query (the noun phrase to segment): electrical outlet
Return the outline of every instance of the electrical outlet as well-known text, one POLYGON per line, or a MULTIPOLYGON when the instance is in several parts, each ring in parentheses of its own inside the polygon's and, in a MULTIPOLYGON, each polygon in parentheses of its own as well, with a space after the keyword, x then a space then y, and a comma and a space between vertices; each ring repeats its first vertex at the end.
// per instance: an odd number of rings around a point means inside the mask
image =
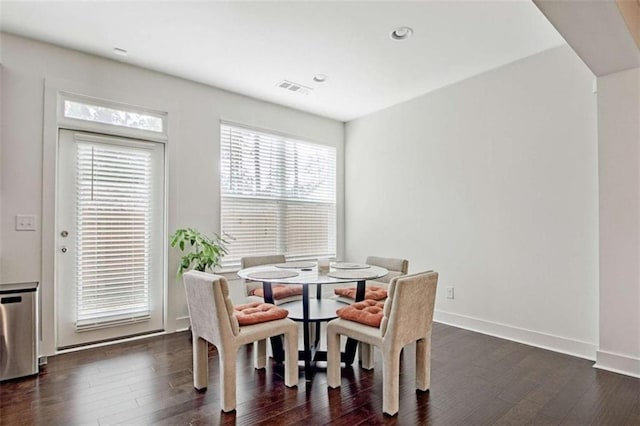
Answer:
POLYGON ((449 299, 454 299, 454 287, 447 287, 446 290, 446 298, 449 299))
POLYGON ((36 231, 36 215, 16 215, 16 219, 15 228, 16 231, 36 231))

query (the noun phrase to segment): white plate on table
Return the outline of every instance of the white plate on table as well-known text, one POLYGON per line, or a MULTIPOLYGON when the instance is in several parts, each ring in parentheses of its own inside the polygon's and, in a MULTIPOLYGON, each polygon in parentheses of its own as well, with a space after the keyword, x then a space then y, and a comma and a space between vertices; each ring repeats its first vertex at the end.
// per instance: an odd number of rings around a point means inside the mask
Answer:
POLYGON ((316 262, 304 261, 298 261, 296 262, 291 262, 281 263, 274 265, 278 268, 287 269, 293 269, 312 268, 316 266, 316 262))
POLYGON ((352 269, 365 269, 370 268, 370 265, 366 264, 355 263, 347 262, 336 262, 330 266, 336 269, 343 269, 347 270, 352 269))

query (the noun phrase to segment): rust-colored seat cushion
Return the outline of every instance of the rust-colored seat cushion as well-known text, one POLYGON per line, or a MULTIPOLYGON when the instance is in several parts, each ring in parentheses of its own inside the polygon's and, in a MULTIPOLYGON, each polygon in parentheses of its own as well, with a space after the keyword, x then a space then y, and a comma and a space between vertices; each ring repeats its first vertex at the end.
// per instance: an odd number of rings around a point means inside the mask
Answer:
MULTIPOLYGON (((301 285, 291 285, 277 284, 272 286, 272 291, 274 300, 280 300, 285 298, 294 296, 298 295, 302 295, 303 290, 301 285)), ((250 292, 250 295, 264 297, 264 292, 262 287, 254 289, 250 292)))
POLYGON ((381 323, 384 313, 383 315, 384 302, 381 302, 373 300, 364 300, 339 309, 336 312, 339 317, 343 319, 357 322, 374 327, 379 327, 381 323))
POLYGON ((235 306, 233 315, 236 317, 240 326, 244 326, 271 321, 282 319, 288 317, 288 312, 286 309, 267 303, 254 302, 252 303, 235 306))
MULTIPOLYGON (((367 286, 365 292, 365 300, 382 300, 387 298, 388 294, 386 288, 378 286, 367 286)), ((355 300, 356 292, 356 287, 350 287, 348 288, 340 288, 334 289, 334 293, 337 295, 353 299, 355 300)))

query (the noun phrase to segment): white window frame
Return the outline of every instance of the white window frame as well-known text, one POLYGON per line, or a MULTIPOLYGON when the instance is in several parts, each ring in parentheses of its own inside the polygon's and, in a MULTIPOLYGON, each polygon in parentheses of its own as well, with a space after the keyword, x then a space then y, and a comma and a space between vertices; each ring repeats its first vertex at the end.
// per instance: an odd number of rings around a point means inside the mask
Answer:
MULTIPOLYGON (((319 254, 319 256, 336 258, 339 244, 338 232, 340 225, 340 218, 338 213, 339 183, 339 153, 337 148, 331 145, 321 143, 275 131, 262 129, 221 119, 220 124, 220 135, 221 139, 220 148, 220 171, 223 167, 222 160, 222 130, 224 125, 230 127, 266 135, 268 137, 279 139, 289 142, 321 146, 326 147, 333 150, 334 160, 334 177, 333 200, 330 204, 333 208, 333 235, 331 236, 333 240, 333 246, 330 253, 319 254)), ((289 260, 307 260, 316 259, 318 255, 297 255, 285 252, 283 249, 280 253, 244 253, 240 256, 248 256, 264 254, 285 254, 289 260)), ((224 233, 225 229, 223 221, 223 213, 222 209, 224 194, 222 175, 220 181, 220 228, 224 233)), ((223 257, 222 264, 223 270, 227 271, 239 269, 239 262, 235 261, 225 261, 223 257)), ((280 248, 285 246, 285 239, 283 236, 283 231, 286 226, 282 226, 278 230, 279 239, 277 244, 280 248)), ((261 199, 264 197, 258 196, 238 196, 239 199, 261 199)), ((284 203, 300 202, 300 200, 295 201, 283 197, 280 201, 284 203)), ((323 202, 313 201, 307 201, 311 204, 315 203, 320 204, 328 204, 323 202)), ((233 239, 230 239, 230 246, 233 246, 233 239)))

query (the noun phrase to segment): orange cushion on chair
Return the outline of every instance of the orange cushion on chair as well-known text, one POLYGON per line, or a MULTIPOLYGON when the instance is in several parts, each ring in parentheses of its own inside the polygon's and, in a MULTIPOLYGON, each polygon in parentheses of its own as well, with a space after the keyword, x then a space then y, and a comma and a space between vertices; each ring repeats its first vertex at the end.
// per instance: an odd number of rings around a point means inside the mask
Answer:
POLYGON ((339 309, 336 312, 340 318, 361 323, 373 327, 379 327, 383 316, 383 312, 384 302, 380 302, 373 300, 364 300, 339 309))
MULTIPOLYGON (((291 285, 277 284, 272 286, 272 292, 274 300, 280 300, 289 297, 298 295, 302 295, 303 290, 301 285, 291 285)), ((257 288, 251 291, 251 295, 255 296, 264 297, 264 293, 263 288, 257 288)))
MULTIPOLYGON (((369 299, 374 300, 382 300, 387 298, 388 294, 386 288, 378 286, 367 286, 365 292, 365 300, 369 299)), ((349 288, 340 288, 334 289, 334 293, 337 295, 353 299, 355 299, 356 293, 356 288, 351 287, 349 288)))
POLYGON ((235 306, 233 315, 236 317, 240 326, 244 326, 282 319, 288 316, 288 310, 267 303, 254 302, 252 303, 235 306))

